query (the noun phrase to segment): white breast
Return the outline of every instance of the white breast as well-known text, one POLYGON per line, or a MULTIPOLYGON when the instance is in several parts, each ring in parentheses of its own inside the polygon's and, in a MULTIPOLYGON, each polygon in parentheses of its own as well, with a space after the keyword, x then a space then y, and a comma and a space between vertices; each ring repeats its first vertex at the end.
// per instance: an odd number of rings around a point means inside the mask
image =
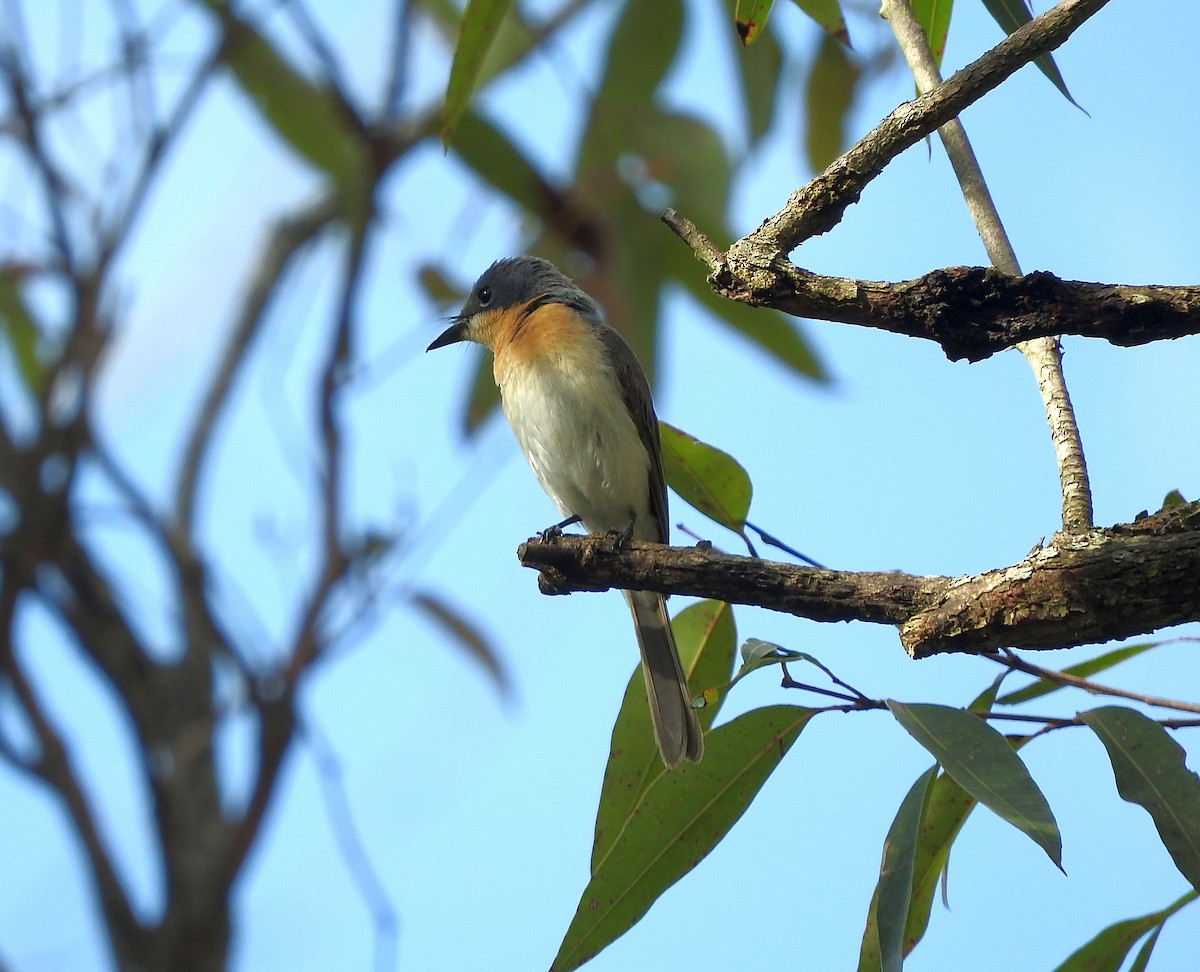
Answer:
POLYGON ((611 371, 590 355, 583 359, 549 356, 534 363, 511 363, 500 376, 504 410, 515 436, 540 484, 564 516, 579 515, 589 532, 623 531, 634 520, 634 537, 654 536, 649 503, 649 458, 611 371))

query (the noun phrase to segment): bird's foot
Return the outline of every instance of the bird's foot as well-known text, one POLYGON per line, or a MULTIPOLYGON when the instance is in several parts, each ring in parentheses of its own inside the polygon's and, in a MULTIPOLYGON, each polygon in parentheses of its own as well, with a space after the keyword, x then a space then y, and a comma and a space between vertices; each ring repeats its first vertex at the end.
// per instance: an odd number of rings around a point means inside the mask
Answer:
POLYGON ((580 522, 581 517, 577 515, 572 515, 540 532, 540 538, 542 542, 551 543, 561 537, 564 528, 580 522))

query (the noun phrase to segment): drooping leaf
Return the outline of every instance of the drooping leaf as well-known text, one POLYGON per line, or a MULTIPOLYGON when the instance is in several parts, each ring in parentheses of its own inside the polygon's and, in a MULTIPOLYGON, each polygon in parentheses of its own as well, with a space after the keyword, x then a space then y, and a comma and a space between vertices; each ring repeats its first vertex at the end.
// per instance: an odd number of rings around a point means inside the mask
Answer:
POLYGON ((302 158, 331 177, 353 201, 362 201, 367 178, 366 149, 350 107, 341 100, 334 89, 313 83, 295 68, 256 27, 236 15, 224 0, 204 0, 206 6, 218 16, 223 33, 220 57, 233 74, 241 88, 277 136, 302 158))
POLYGON ((737 0, 735 11, 735 29, 743 45, 749 46, 759 37, 765 27, 774 0, 737 0))
POLYGON ((443 108, 440 132, 443 143, 448 146, 456 128, 475 90, 482 65, 512 4, 512 0, 468 0, 462 16, 459 37, 455 49, 443 108))
MULTIPOLYGON (((1032 12, 1026 0, 982 0, 986 8, 1006 34, 1011 34, 1032 19, 1032 12)), ((1034 62, 1042 72, 1071 104, 1080 107, 1070 93, 1060 72, 1051 54, 1047 53, 1036 58, 1034 62)))
POLYGON ((477 663, 493 683, 502 696, 510 696, 512 691, 511 677, 500 655, 482 630, 458 609, 450 604, 440 595, 430 591, 418 591, 410 597, 412 606, 432 621, 458 645, 464 650, 469 659, 477 663))
MULTIPOLYGON (((933 901, 940 878, 945 873, 953 843, 978 802, 942 771, 933 783, 923 810, 919 836, 914 857, 912 889, 904 935, 904 954, 910 953, 923 936, 928 926, 933 901)), ((872 972, 879 968, 878 939, 870 932, 879 892, 878 885, 873 896, 859 964, 859 972, 872 972)), ((1001 683, 1007 673, 1003 673, 967 707, 970 712, 985 712, 991 710, 1001 683)), ((1027 742, 1029 737, 1007 739, 1013 749, 1019 749, 1027 742)))
MULTIPOLYGON (((1156 647, 1159 643, 1155 642, 1126 646, 1112 650, 1092 659, 1064 668, 1065 673, 1083 678, 1099 673, 1156 647)), ((1050 694, 1068 686, 1051 679, 1039 678, 1023 688, 1006 694, 997 700, 998 705, 1015 705, 1050 694)))
POLYGON ((814 171, 821 172, 838 157, 846 146, 848 117, 862 73, 861 69, 846 52, 845 48, 831 37, 827 35, 822 37, 806 82, 805 143, 807 160, 814 171))
POLYGON ((799 8, 819 25, 828 34, 846 46, 850 46, 850 39, 844 18, 841 9, 839 0, 792 0, 799 8))
MULTIPOLYGON (((609 756, 596 815, 592 862, 593 872, 608 853, 612 844, 628 823, 646 789, 666 771, 655 744, 643 677, 639 665, 631 676, 613 730, 609 756)), ((705 732, 710 728, 723 700, 723 695, 706 693, 707 687, 727 681, 733 660, 736 635, 732 607, 719 601, 701 601, 684 609, 671 621, 681 661, 694 694, 705 694, 706 705, 696 713, 705 732)))
POLYGON ((668 485, 691 506, 720 524, 738 533, 743 530, 752 495, 752 487, 748 474, 733 457, 664 422, 660 422, 664 470, 668 485))
POLYGON ((661 894, 705 858, 741 816, 815 712, 798 706, 780 705, 753 710, 708 733, 704 761, 665 772, 648 787, 626 825, 597 864, 552 965, 551 972, 569 972, 586 962, 635 924, 661 894))
POLYGON ((1184 750, 1162 726, 1135 710, 1120 706, 1106 706, 1082 713, 1080 717, 1096 734, 1107 750, 1119 794, 1124 800, 1142 806, 1151 816, 1163 843, 1177 867, 1194 888, 1200 889, 1200 777, 1186 767, 1184 750))
POLYGON ((946 40, 953 7, 953 0, 912 0, 911 4, 912 12, 923 30, 936 64, 940 67, 944 53, 946 40))
POLYGON ((860 952, 860 970, 864 965, 864 959, 873 955, 877 963, 871 966, 886 972, 900 972, 906 952, 905 935, 913 890, 914 871, 921 833, 923 816, 938 770, 936 763, 915 782, 902 802, 885 839, 879 878, 860 952))
MULTIPOLYGON (((1118 972, 1136 943, 1149 932, 1153 933, 1151 941, 1156 940, 1158 933, 1168 919, 1198 896, 1194 888, 1165 909, 1142 917, 1120 921, 1110 925, 1077 950, 1056 968, 1054 972, 1118 972)), ((1146 959, 1150 953, 1144 948, 1146 959)), ((1152 951, 1152 942, 1146 942, 1152 951)), ((1139 962, 1143 959, 1139 953, 1139 962)))
POLYGON ((888 708, 904 729, 929 751, 964 790, 1035 841, 1061 870, 1061 835, 1046 799, 1006 739, 977 716, 961 709, 931 704, 905 704, 887 700, 888 708))

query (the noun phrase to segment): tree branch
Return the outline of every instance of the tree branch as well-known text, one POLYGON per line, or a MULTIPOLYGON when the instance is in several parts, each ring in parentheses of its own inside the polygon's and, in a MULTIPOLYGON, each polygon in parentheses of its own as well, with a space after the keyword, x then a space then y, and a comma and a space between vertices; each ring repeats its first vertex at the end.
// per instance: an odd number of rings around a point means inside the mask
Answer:
POLYGON ((953 267, 935 270, 914 279, 897 283, 822 276, 789 265, 762 290, 745 289, 724 295, 751 305, 772 307, 798 317, 861 325, 938 343, 950 360, 978 361, 1028 340, 1061 334, 1102 339, 1117 346, 1131 347, 1200 333, 1200 286, 1125 285, 1064 280, 1044 271, 1016 277, 992 267, 953 267))
POLYGON ((1081 534, 1059 534, 1017 564, 968 577, 918 576, 895 572, 844 572, 809 568, 725 554, 705 545, 683 549, 634 541, 618 549, 607 536, 532 538, 517 550, 522 565, 540 570, 539 587, 546 594, 619 588, 674 593, 760 606, 821 622, 855 620, 899 625, 901 643, 914 659, 945 652, 979 653, 1002 647, 1048 649, 1115 640, 1200 618, 1200 592, 1194 580, 1200 573, 1200 502, 1167 509, 1136 522, 1081 534))

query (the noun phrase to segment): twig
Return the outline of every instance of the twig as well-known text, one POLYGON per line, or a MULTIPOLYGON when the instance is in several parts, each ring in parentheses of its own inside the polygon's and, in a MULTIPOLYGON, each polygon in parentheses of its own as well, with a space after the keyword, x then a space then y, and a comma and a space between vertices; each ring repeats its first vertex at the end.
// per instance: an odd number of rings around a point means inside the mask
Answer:
MULTIPOLYGON (((1062 372, 1060 343, 1056 335, 1018 344, 1034 372, 1046 412, 1060 476, 1063 525, 1069 532, 1080 532, 1093 527, 1091 495, 1080 434, 1062 372)), ((992 264, 1005 273, 1020 277, 1021 269, 962 123, 954 116, 937 129, 959 182, 963 196, 992 264)), ((934 92, 944 84, 923 31, 912 12, 908 0, 883 0, 881 13, 888 20, 921 92, 934 92)))
POLYGON ((932 91, 896 108, 867 135, 813 180, 793 193, 785 207, 728 250, 725 270, 738 277, 743 258, 747 268, 767 269, 763 262, 788 253, 805 240, 834 228, 848 207, 857 201, 865 186, 877 176, 890 161, 989 92, 1029 62, 1063 44, 1080 25, 1102 8, 1109 0, 1064 0, 1029 22, 932 91))
POLYGON ((1044 668, 1026 661, 1010 650, 1002 649, 999 654, 989 654, 985 656, 1005 667, 1066 686, 1078 688, 1091 694, 1121 698, 1142 703, 1150 706, 1200 714, 1200 704, 1139 693, 1101 684, 1067 672, 1044 668))

